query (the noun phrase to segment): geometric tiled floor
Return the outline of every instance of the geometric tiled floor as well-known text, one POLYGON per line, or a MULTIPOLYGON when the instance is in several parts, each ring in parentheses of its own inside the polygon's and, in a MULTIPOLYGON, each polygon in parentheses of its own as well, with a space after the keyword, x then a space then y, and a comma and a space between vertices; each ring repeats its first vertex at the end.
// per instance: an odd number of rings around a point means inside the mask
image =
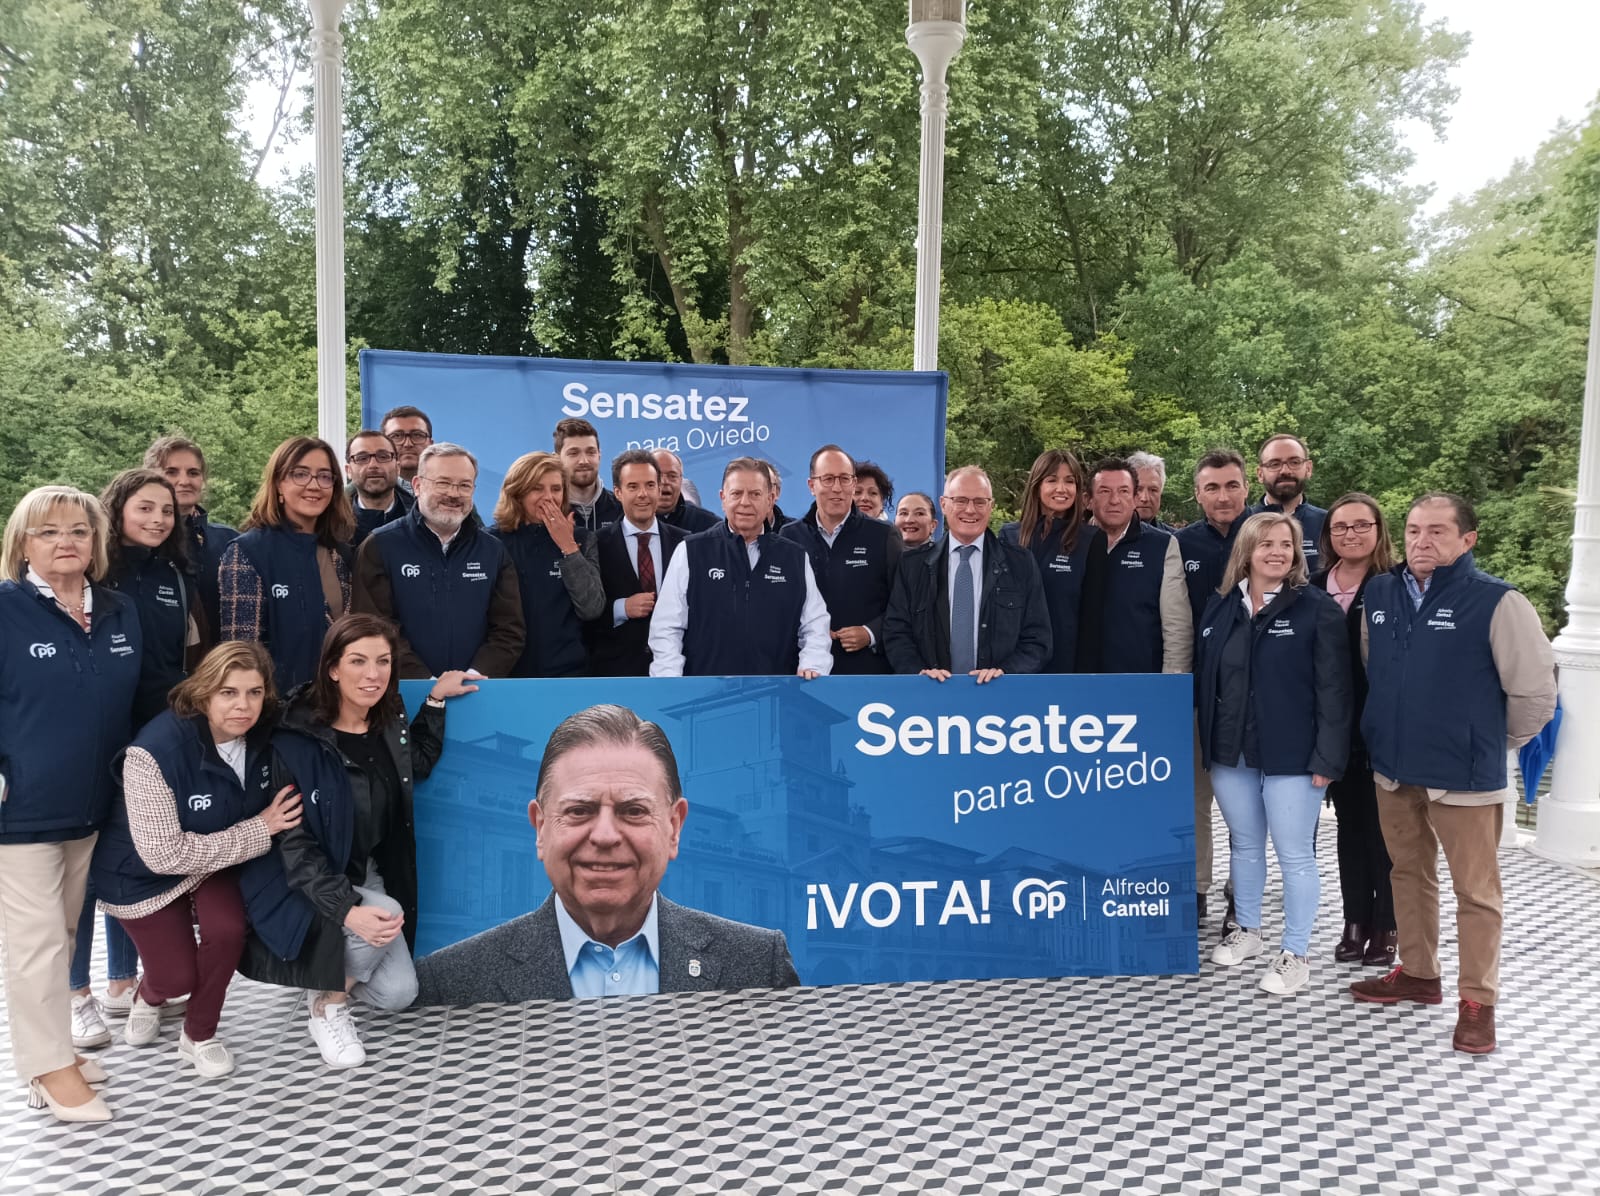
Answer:
MULTIPOLYGON (((1085 1192, 1600 1193, 1600 883, 1517 850, 1503 853, 1507 914, 1499 1052, 1477 1059, 1452 1052, 1454 928, 1445 928, 1446 1005, 1388 1010, 1352 1003, 1342 987, 1363 972, 1330 961, 1339 921, 1331 819, 1318 844, 1325 871, 1310 990, 1288 1000, 1259 993, 1255 965, 1228 971, 1204 961, 1201 976, 909 984, 359 1014, 369 1065, 338 1074, 321 1067, 296 994, 235 981, 221 1029, 240 1065, 226 1080, 205 1082, 177 1066, 175 1024, 155 1047, 101 1051, 117 1120, 105 1127, 67 1127, 25 1107, 19 1088, 0 1101, 0 1193, 329 1193, 364 1192, 715 1193, 1085 1192)), ((1269 942, 1278 901, 1267 899, 1269 942)))

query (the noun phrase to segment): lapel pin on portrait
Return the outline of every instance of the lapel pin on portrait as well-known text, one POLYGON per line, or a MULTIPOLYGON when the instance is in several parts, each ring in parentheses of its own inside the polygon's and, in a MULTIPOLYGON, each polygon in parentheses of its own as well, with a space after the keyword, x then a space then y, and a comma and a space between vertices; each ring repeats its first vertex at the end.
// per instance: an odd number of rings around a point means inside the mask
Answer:
POLYGON ((697 959, 690 959, 688 962, 688 971, 690 976, 696 978, 700 977, 702 972, 702 967, 701 962, 697 959))

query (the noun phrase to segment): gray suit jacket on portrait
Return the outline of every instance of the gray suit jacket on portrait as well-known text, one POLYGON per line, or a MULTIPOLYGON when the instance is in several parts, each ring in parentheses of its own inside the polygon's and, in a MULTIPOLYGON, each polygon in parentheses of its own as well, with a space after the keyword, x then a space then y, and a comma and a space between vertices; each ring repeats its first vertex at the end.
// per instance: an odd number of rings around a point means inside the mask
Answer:
MULTIPOLYGON (((418 1005, 466 1005, 489 1002, 506 1003, 573 998, 552 895, 537 910, 432 953, 417 962, 418 1005)), ((658 930, 660 991, 666 993, 797 986, 799 981, 782 932, 740 923, 681 906, 658 895, 658 930)))

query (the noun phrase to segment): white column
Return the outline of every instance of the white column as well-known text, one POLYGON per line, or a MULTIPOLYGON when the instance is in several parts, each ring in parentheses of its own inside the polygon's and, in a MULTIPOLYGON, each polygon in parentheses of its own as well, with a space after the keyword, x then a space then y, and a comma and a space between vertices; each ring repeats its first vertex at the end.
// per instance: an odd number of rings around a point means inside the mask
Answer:
POLYGON ((346 442, 346 340, 345 336, 343 167, 342 144, 342 37, 338 30, 345 0, 309 0, 312 17, 311 54, 314 88, 316 281, 319 436, 329 442, 342 460, 346 442))
POLYGON ((922 66, 920 175, 914 349, 915 370, 937 370, 941 270, 944 146, 948 91, 946 70, 965 40, 964 0, 910 0, 906 42, 922 66))
POLYGON ((1535 852, 1549 858, 1593 867, 1600 866, 1600 735, 1595 732, 1600 726, 1600 258, 1597 254, 1589 340, 1571 571, 1566 591, 1568 622, 1553 644, 1560 675, 1559 688, 1563 710, 1550 793, 1539 803, 1535 852))

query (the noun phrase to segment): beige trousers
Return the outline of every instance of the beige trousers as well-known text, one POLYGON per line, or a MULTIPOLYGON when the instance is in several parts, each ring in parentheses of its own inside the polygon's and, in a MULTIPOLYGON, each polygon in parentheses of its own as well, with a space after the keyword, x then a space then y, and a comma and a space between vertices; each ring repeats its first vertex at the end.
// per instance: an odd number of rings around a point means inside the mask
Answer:
POLYGON ((0 941, 13 1061, 18 1077, 25 1083, 38 1076, 71 1065, 76 1058, 71 1038, 71 1013, 68 972, 77 922, 83 904, 89 865, 97 835, 72 841, 32 844, 0 844, 0 941))

